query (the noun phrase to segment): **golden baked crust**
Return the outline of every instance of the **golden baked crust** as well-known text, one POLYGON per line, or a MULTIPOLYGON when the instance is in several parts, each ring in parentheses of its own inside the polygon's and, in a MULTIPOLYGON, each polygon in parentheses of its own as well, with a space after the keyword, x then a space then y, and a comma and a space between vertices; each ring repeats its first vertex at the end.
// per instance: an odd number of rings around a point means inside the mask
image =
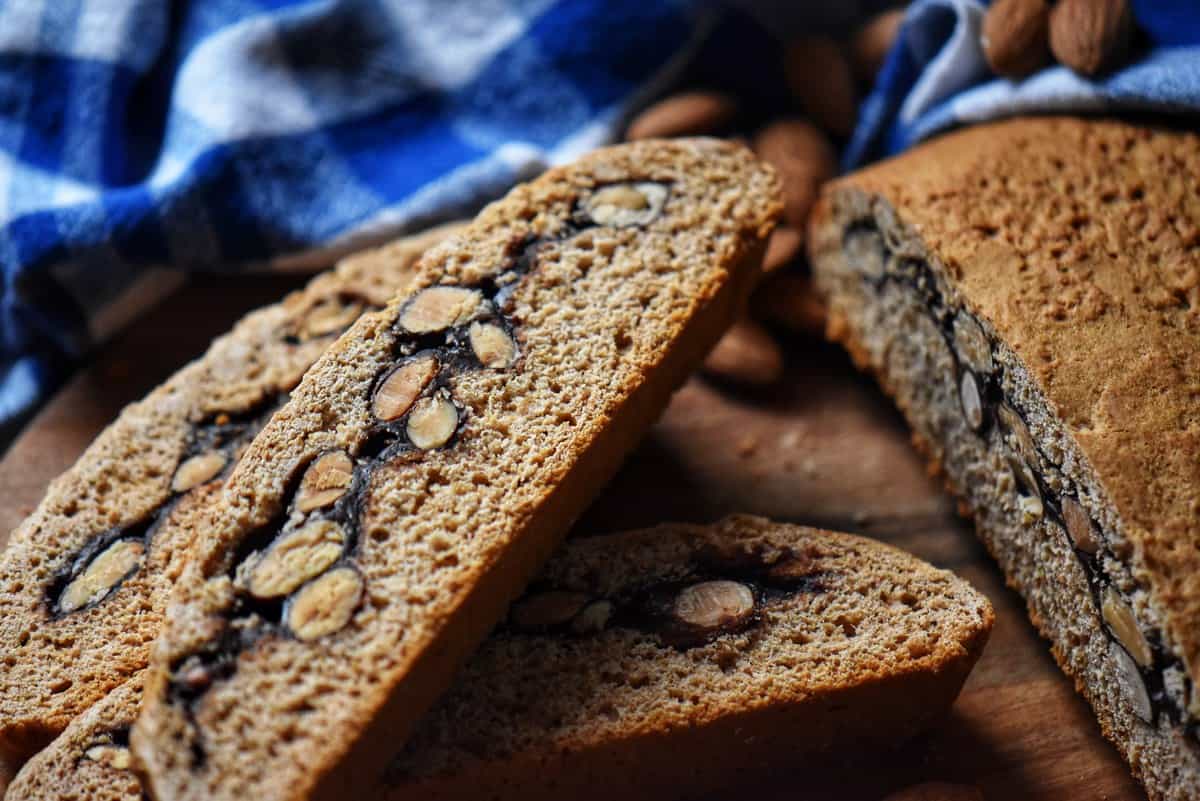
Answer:
POLYGON ((974 128, 915 150, 911 155, 853 175, 852 184, 864 191, 886 197, 943 262, 976 312, 994 327, 1023 360, 1091 463, 1118 511, 1141 579, 1162 611, 1167 635, 1183 656, 1193 681, 1200 680, 1200 421, 1200 205, 1196 176, 1200 174, 1200 136, 1117 123, 1056 118, 1016 121, 974 128))
POLYGON ((1197 681, 1200 676, 1200 448, 1200 401, 1195 378, 1200 372, 1200 201, 1194 178, 1200 165, 1200 138, 1193 134, 1106 121, 1040 117, 990 124, 952 134, 828 186, 812 222, 810 249, 819 284, 832 300, 828 334, 847 345, 859 365, 874 371, 905 412, 924 450, 973 511, 981 536, 1029 602, 1031 618, 1054 644, 1055 656, 1095 707, 1103 727, 1156 798, 1186 798, 1200 787, 1196 749, 1197 681), (992 345, 988 368, 980 373, 954 327, 964 315, 976 321, 979 336, 992 345))
POLYGON ((485 210, 464 233, 424 255, 414 287, 379 313, 365 315, 307 374, 292 399, 259 435, 230 479, 204 530, 205 549, 185 571, 155 655, 132 745, 154 795, 178 798, 339 798, 382 766, 552 548, 743 304, 780 208, 778 181, 743 148, 711 139, 639 143, 603 150, 518 188, 485 210), (350 477, 325 510, 304 508, 305 472, 325 456, 343 460, 350 477))
POLYGON ((160 628, 167 592, 180 572, 200 509, 211 496, 246 443, 299 380, 303 372, 364 308, 379 308, 413 277, 412 267, 420 253, 452 231, 446 226, 349 258, 282 301, 248 315, 198 359, 120 415, 65 474, 55 480, 37 509, 14 532, 0 561, 0 751, 17 765, 59 732, 75 717, 146 666, 150 644, 160 628), (112 569, 93 573, 93 592, 85 592, 80 578, 110 549, 129 544, 124 554, 112 550, 112 569))
MULTIPOLYGON (((368 797, 377 800, 485 797, 494 799, 661 798, 715 790, 826 749, 894 747, 944 714, 983 648, 993 620, 990 604, 964 581, 880 542, 736 515, 710 526, 672 525, 569 542, 560 549, 422 722, 368 797), (676 611, 681 598, 700 598, 705 589, 709 603, 676 611), (739 609, 720 602, 744 593, 754 604, 739 609), (687 626, 679 614, 702 620, 703 626, 687 626)), ((121 749, 136 712, 139 686, 113 693, 79 719, 23 769, 11 792, 27 801, 124 801, 142 793, 121 749)))

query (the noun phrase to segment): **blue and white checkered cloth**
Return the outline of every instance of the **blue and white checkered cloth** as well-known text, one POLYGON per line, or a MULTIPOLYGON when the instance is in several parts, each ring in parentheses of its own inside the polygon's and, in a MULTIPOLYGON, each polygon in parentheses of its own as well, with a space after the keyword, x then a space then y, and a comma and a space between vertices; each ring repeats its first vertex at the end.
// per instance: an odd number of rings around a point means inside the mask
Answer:
POLYGON ((699 12, 683 0, 176 0, 0 0, 0 428, 36 405, 79 357, 187 271, 239 269, 318 248, 339 248, 461 214, 550 163, 566 161, 608 139, 627 105, 669 69, 698 31, 699 12))
POLYGON ((1020 82, 997 78, 989 71, 981 49, 979 32, 987 3, 976 0, 919 0, 909 7, 899 36, 872 93, 861 106, 859 124, 844 154, 843 164, 850 168, 900 151, 936 133, 955 126, 1019 114, 1043 112, 1074 113, 1160 112, 1194 114, 1200 110, 1200 2, 1196 0, 1132 0, 1131 6, 1143 39, 1136 44, 1131 64, 1094 80, 1082 79, 1063 66, 1048 67, 1020 82))
MULTIPOLYGON (((76 360, 189 271, 314 266, 331 252, 471 211, 516 180, 610 140, 626 111, 691 58, 697 74, 747 98, 771 85, 778 72, 776 44, 736 14, 715 27, 704 10, 713 0, 159 0, 0 0, 0 436, 45 397, 76 360)), ((948 126, 1024 111, 1117 109, 1196 110, 1200 105, 1200 13, 1194 0, 1134 0, 1137 18, 1149 41, 1136 63, 1094 84, 1054 67, 1020 84, 993 80, 984 68, 976 39, 983 6, 973 0, 922 0, 914 5, 847 151, 848 165, 891 153, 948 126)))

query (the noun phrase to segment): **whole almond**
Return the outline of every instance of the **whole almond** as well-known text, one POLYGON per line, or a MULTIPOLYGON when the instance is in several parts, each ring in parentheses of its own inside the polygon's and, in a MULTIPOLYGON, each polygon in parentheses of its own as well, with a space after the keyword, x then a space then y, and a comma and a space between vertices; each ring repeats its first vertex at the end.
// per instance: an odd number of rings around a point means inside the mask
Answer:
POLYGON ((853 131, 857 114, 857 100, 854 79, 848 60, 837 42, 826 37, 811 37, 798 40, 789 46, 785 55, 785 73, 790 90, 804 112, 828 132, 839 137, 846 137, 853 131))
POLYGON ((804 240, 802 230, 785 224, 777 227, 771 234, 763 260, 762 270, 764 274, 769 274, 778 270, 793 262, 799 256, 804 240))
POLYGON ((757 155, 777 170, 783 184, 786 222, 799 231, 805 230, 809 212, 816 199, 820 185, 837 173, 836 155, 832 145, 823 133, 809 122, 797 119, 785 119, 770 124, 755 137, 753 148, 757 155))
POLYGON ((852 70, 858 81, 865 85, 873 84, 899 32, 904 16, 903 9, 896 9, 878 14, 855 32, 849 43, 849 53, 852 70))
POLYGON ((1050 60, 1048 37, 1050 9, 1045 0, 997 0, 989 8, 984 18, 981 31, 981 44, 990 68, 999 75, 1013 79, 1023 78, 1038 70, 1050 60))
POLYGON ((1093 76, 1117 65, 1125 57, 1133 30, 1133 22, 1127 0, 1059 0, 1050 13, 1049 34, 1050 48, 1059 62, 1083 76, 1093 76))
POLYGON ((827 319, 827 310, 824 301, 816 290, 808 276, 790 273, 773 276, 756 289, 751 302, 751 309, 757 318, 783 327, 794 332, 815 337, 824 336, 827 319))
POLYGON ((783 356, 779 346, 769 332, 759 324, 748 319, 742 319, 731 327, 708 355, 703 364, 703 370, 708 375, 736 383, 757 386, 769 385, 779 381, 783 372, 783 356))
POLYGON ((625 139, 632 140, 655 138, 664 138, 715 133, 727 125, 737 116, 737 104, 733 98, 719 93, 704 91, 694 91, 672 95, 663 99, 646 108, 633 119, 627 128, 625 139))

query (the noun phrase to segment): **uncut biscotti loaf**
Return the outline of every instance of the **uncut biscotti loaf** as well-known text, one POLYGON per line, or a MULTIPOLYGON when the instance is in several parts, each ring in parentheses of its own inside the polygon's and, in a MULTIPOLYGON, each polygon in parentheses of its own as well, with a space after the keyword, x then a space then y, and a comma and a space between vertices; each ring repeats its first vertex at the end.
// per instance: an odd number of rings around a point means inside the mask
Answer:
POLYGON ((920 445, 976 520, 978 531, 1028 605, 1032 620, 1052 643, 1056 659, 1091 703, 1104 730, 1155 799, 1200 799, 1200 691, 1200 391, 1200 203, 1195 177, 1200 169, 1200 137, 1109 121, 1027 119, 982 126, 941 138, 902 157, 847 177, 828 188, 812 226, 811 253, 819 285, 830 297, 829 335, 845 344, 859 364, 874 371, 906 415, 920 445))
MULTIPOLYGON (((671 798, 720 787, 788 764, 798 757, 851 744, 858 750, 896 746, 947 710, 987 640, 993 617, 989 603, 964 581, 876 541, 737 515, 710 526, 675 525, 568 542, 547 564, 377 780, 370 799, 387 800, 484 797, 491 799, 671 798)), ((125 691, 98 704, 27 765, 11 788, 16 797, 46 801, 136 801, 141 792, 124 747, 137 705, 137 694, 125 691)))
POLYGON ((199 511, 257 428, 279 406, 307 367, 365 308, 380 307, 413 276, 412 266, 420 252, 450 231, 439 229, 352 257, 279 303, 248 315, 201 358, 181 370, 141 402, 131 405, 103 432, 69 471, 54 481, 37 509, 14 531, 0 563, 0 754, 16 766, 104 695, 146 666, 150 644, 160 628, 167 591, 177 578, 199 511))
POLYGON ((207 548, 184 572, 154 659, 132 745, 153 796, 182 799, 342 797, 380 770, 487 632, 742 306, 780 207, 778 180, 742 146, 700 139, 637 143, 599 151, 568 167, 553 170, 488 207, 464 232, 423 255, 416 285, 382 312, 365 315, 309 371, 290 400, 257 437, 230 478, 202 536, 207 548), (314 492, 331 461, 350 475, 335 488, 314 492))

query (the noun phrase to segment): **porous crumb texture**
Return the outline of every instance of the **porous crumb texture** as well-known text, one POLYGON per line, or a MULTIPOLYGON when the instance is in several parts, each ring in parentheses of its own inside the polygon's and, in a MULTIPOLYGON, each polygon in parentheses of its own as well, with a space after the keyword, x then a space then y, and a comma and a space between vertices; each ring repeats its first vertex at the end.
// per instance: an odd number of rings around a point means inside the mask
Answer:
POLYGON ((281 302, 248 315, 229 334, 215 341, 208 352, 119 416, 65 474, 53 481, 43 501, 12 535, 0 561, 0 752, 17 765, 63 729, 69 721, 146 666, 150 647, 161 626, 167 591, 177 578, 200 514, 253 434, 286 397, 318 355, 367 308, 381 308, 413 276, 412 267, 419 253, 450 231, 438 229, 349 259, 281 302))
POLYGON ((845 344, 860 366, 874 371, 913 425, 915 441, 973 514, 980 535, 1028 604, 1031 617, 1153 799, 1200 798, 1200 744, 1197 740, 1200 662, 1200 421, 1200 183, 1200 137, 1110 121, 1039 118, 985 125, 951 135, 829 186, 812 222, 811 253, 819 286, 830 298, 829 335, 845 344))
POLYGON ((413 726, 608 477, 743 304, 780 207, 778 181, 743 148, 710 139, 639 143, 599 151, 569 167, 553 170, 485 209, 469 229, 421 257, 416 285, 381 313, 365 315, 307 374, 286 407, 276 414, 238 464, 202 538, 208 547, 185 571, 158 646, 132 743, 153 795, 180 799, 340 797, 384 768, 413 726), (327 457, 334 467, 332 484, 308 480, 327 457), (337 486, 316 497, 309 486, 337 486))
POLYGON ((51 743, 27 761, 8 788, 5 798, 14 801, 139 801, 145 798, 140 781, 132 768, 128 742, 129 729, 135 717, 142 690, 142 671, 110 693, 72 721, 51 743))
MULTIPOLYGON (((987 601, 962 580, 876 541, 737 515, 710 526, 677 525, 570 542, 554 555, 379 778, 374 799, 443 798, 535 799, 540 798, 661 797, 717 789, 745 772, 769 769, 829 748, 895 746, 945 712, 984 646, 994 617, 987 601), (720 753, 721 759, 701 760, 706 752, 720 753)), ((10 798, 68 801, 118 801, 141 798, 141 785, 127 763, 126 736, 136 714, 141 682, 136 678, 78 717, 54 742, 26 764, 10 791, 10 798)))
POLYGON ((383 777, 377 798, 671 798, 715 789, 826 750, 896 746, 947 710, 987 640, 993 617, 989 603, 965 582, 891 547, 866 539, 736 515, 710 527, 670 525, 633 533, 573 541, 559 551, 463 671, 383 777), (531 609, 549 613, 530 619, 531 609))

